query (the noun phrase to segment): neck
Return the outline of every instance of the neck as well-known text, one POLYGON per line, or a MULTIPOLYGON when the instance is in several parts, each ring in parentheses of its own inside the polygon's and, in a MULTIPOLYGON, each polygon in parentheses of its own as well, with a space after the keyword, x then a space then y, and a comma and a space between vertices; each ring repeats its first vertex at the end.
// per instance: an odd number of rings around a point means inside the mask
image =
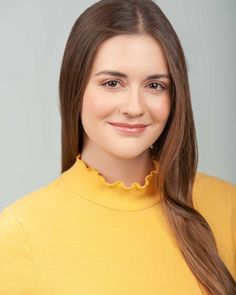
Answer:
POLYGON ((149 174, 154 168, 154 166, 151 160, 150 153, 148 150, 134 158, 128 159, 119 158, 114 155, 98 150, 94 151, 87 148, 81 152, 81 158, 89 167, 93 167, 99 171, 101 175, 105 178, 108 183, 112 183, 116 181, 122 181, 127 187, 131 186, 134 182, 144 185, 145 181, 145 176, 149 174))

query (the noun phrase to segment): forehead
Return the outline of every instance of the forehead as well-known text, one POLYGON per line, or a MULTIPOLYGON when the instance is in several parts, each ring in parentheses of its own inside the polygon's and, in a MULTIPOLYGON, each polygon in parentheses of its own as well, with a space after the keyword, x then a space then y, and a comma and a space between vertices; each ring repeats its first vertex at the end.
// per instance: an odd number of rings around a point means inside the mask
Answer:
POLYGON ((168 65, 163 47, 154 37, 147 35, 117 35, 119 36, 112 37, 105 41, 99 46, 95 55, 93 64, 92 69, 92 74, 96 71, 107 69, 127 71, 128 72, 133 70, 147 73, 158 71, 164 73, 168 73, 168 65))

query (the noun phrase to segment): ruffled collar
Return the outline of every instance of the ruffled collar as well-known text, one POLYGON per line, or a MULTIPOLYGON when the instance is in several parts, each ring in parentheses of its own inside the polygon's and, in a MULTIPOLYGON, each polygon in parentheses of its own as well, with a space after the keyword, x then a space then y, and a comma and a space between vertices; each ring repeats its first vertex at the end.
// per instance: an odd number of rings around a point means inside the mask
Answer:
POLYGON ((75 194, 91 202, 104 207, 116 210, 127 211, 134 211, 146 209, 157 204, 160 200, 157 184, 158 170, 158 161, 152 160, 155 168, 145 177, 145 182, 142 186, 138 183, 134 182, 131 186, 127 187, 122 181, 116 181, 112 183, 108 183, 98 170, 92 167, 90 167, 81 159, 81 155, 78 154, 75 162, 71 168, 64 172, 61 176, 61 178, 69 190, 75 194))

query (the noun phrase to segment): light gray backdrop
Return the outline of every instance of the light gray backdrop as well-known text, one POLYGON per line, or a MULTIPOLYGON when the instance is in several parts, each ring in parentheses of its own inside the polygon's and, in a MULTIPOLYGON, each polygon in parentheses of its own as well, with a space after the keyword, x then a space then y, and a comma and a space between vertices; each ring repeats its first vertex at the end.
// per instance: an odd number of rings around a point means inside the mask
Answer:
MULTIPOLYGON (((83 10, 96 1, 62 0, 0 0, 0 96, 1 102, 0 115, 1 147, 0 160, 1 165, 0 174, 0 208, 4 207, 15 200, 47 184, 60 175, 60 122, 58 100, 58 81, 61 62, 64 49, 68 35, 76 19, 83 10)), ((235 92, 236 80, 236 0, 156 0, 173 25, 183 45, 188 65, 193 107, 198 138, 200 158, 198 170, 213 175, 223 178, 236 184, 236 121, 235 117, 236 107, 236 96, 235 92)))

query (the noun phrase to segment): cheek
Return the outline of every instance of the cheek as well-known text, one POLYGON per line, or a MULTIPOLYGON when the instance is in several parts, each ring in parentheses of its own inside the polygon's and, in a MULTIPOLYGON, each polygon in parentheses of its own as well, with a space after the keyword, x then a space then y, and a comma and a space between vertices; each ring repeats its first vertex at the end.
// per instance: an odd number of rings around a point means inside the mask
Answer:
POLYGON ((153 120, 154 121, 158 123, 165 123, 167 120, 169 116, 170 110, 170 99, 169 95, 165 95, 167 96, 160 97, 150 103, 149 108, 151 111, 151 113, 153 120))
POLYGON ((82 117, 83 117, 85 113, 87 117, 87 114, 92 117, 97 117, 101 118, 105 117, 112 111, 113 107, 107 98, 102 95, 99 91, 96 91, 91 88, 88 87, 85 92, 83 97, 82 110, 82 117))

